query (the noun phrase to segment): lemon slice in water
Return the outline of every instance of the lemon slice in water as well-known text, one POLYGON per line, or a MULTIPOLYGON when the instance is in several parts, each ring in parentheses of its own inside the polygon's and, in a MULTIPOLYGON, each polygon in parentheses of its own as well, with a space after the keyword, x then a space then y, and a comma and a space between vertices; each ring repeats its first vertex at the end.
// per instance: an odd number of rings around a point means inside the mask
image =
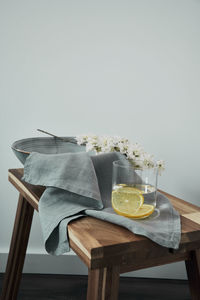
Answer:
POLYGON ((115 188, 119 188, 122 187, 124 191, 129 191, 134 193, 135 192, 139 192, 137 193, 143 194, 143 191, 140 189, 133 186, 131 186, 124 184, 119 184, 115 186, 117 187, 115 188))
POLYGON ((136 213, 131 215, 130 217, 129 215, 130 218, 141 219, 145 218, 149 216, 153 213, 154 209, 154 206, 153 205, 143 204, 137 211, 136 213))
POLYGON ((120 215, 128 217, 132 217, 136 215, 138 210, 142 207, 144 200, 142 193, 141 193, 135 189, 127 189, 126 187, 122 187, 122 188, 117 189, 112 192, 112 206, 114 210, 114 211, 120 215))

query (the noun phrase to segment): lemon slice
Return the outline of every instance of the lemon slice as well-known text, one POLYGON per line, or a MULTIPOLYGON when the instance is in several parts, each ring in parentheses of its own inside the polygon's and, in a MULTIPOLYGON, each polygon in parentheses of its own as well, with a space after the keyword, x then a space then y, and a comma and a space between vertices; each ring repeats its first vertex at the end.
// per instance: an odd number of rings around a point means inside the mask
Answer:
POLYGON ((128 189, 124 187, 123 188, 114 190, 112 193, 112 206, 115 212, 123 216, 130 217, 134 216, 141 207, 143 205, 144 199, 143 195, 139 192, 132 188, 131 190, 128 189))
POLYGON ((143 194, 143 191, 137 188, 129 186, 125 186, 124 189, 128 190, 126 191, 134 192, 138 193, 143 194))
POLYGON ((149 216, 153 213, 154 209, 154 206, 153 205, 143 204, 137 211, 135 214, 133 214, 130 216, 129 217, 137 219, 141 219, 145 218, 149 216))
POLYGON ((119 184, 114 187, 116 188, 123 188, 125 191, 125 189, 130 191, 137 192, 143 194, 143 191, 141 189, 125 184, 119 184))

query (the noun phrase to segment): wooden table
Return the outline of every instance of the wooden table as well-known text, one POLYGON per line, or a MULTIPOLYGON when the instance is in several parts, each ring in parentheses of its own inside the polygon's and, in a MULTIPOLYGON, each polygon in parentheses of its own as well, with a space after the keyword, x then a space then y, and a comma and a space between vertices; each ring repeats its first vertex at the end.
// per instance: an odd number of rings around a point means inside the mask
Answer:
MULTIPOLYGON (((139 235, 135 235, 126 229, 119 226, 89 217, 78 219, 70 223, 68 227, 70 246, 88 267, 88 283, 87 300, 116 300, 118 296, 119 274, 126 272, 166 264, 179 261, 185 261, 190 286, 191 296, 193 300, 200 300, 200 208, 168 194, 164 193, 171 201, 174 207, 178 210, 181 215, 182 233, 181 241, 179 250, 174 250, 159 246, 147 238, 139 235)), ((9 171, 9 180, 20 193, 8 259, 1 297, 1 300, 16 300, 25 257, 31 226, 34 209, 38 211, 38 203, 45 187, 33 186, 22 181, 23 169, 13 169, 9 171)), ((134 286, 133 288, 133 300, 134 298, 134 286)))

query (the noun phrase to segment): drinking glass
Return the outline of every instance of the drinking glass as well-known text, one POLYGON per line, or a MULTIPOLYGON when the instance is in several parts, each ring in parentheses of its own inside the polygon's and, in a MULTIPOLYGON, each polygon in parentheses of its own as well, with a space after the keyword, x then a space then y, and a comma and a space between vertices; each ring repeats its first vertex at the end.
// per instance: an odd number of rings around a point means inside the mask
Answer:
POLYGON ((147 204, 154 207, 153 211, 156 207, 157 190, 158 172, 158 167, 138 167, 142 165, 139 161, 137 167, 127 161, 126 162, 118 160, 120 161, 114 161, 113 164, 112 187, 112 191, 117 191, 118 189, 121 196, 123 194, 123 201, 128 201, 126 198, 126 193, 127 191, 127 199, 131 198, 131 193, 134 194, 137 192, 142 193, 144 200, 143 204, 147 204), (124 192, 122 192, 124 188, 124 192))

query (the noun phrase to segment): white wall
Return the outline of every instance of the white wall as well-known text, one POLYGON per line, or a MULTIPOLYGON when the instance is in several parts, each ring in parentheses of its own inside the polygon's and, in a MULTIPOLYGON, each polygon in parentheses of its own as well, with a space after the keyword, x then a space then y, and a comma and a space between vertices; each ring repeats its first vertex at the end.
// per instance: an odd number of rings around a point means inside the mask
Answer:
MULTIPOLYGON (((200 109, 199 99, 200 95, 199 83, 200 71, 200 0, 137 0, 68 1, 36 0, 0 1, 0 125, 1 149, 0 164, 1 168, 0 183, 0 252, 4 261, 8 251, 17 201, 17 191, 7 182, 7 169, 21 166, 10 150, 11 143, 18 139, 40 135, 35 131, 38 127, 60 135, 72 135, 91 132, 98 134, 117 134, 142 143, 146 150, 165 160, 167 165, 166 171, 160 179, 159 187, 198 205, 200 197, 199 180, 199 154, 200 146, 198 130, 200 124, 198 116, 200 109)), ((35 214, 28 251, 34 255, 44 253, 38 216, 35 214)), ((186 272, 182 263, 175 266, 156 268, 156 274, 152 271, 138 273, 142 276, 156 276, 184 278, 186 272)), ((41 258, 41 262, 35 272, 51 272, 53 261, 45 265, 46 260, 41 258)), ((33 271, 31 264, 27 264, 25 269, 28 273, 33 271)), ((74 271, 79 272, 78 266, 74 271)))

